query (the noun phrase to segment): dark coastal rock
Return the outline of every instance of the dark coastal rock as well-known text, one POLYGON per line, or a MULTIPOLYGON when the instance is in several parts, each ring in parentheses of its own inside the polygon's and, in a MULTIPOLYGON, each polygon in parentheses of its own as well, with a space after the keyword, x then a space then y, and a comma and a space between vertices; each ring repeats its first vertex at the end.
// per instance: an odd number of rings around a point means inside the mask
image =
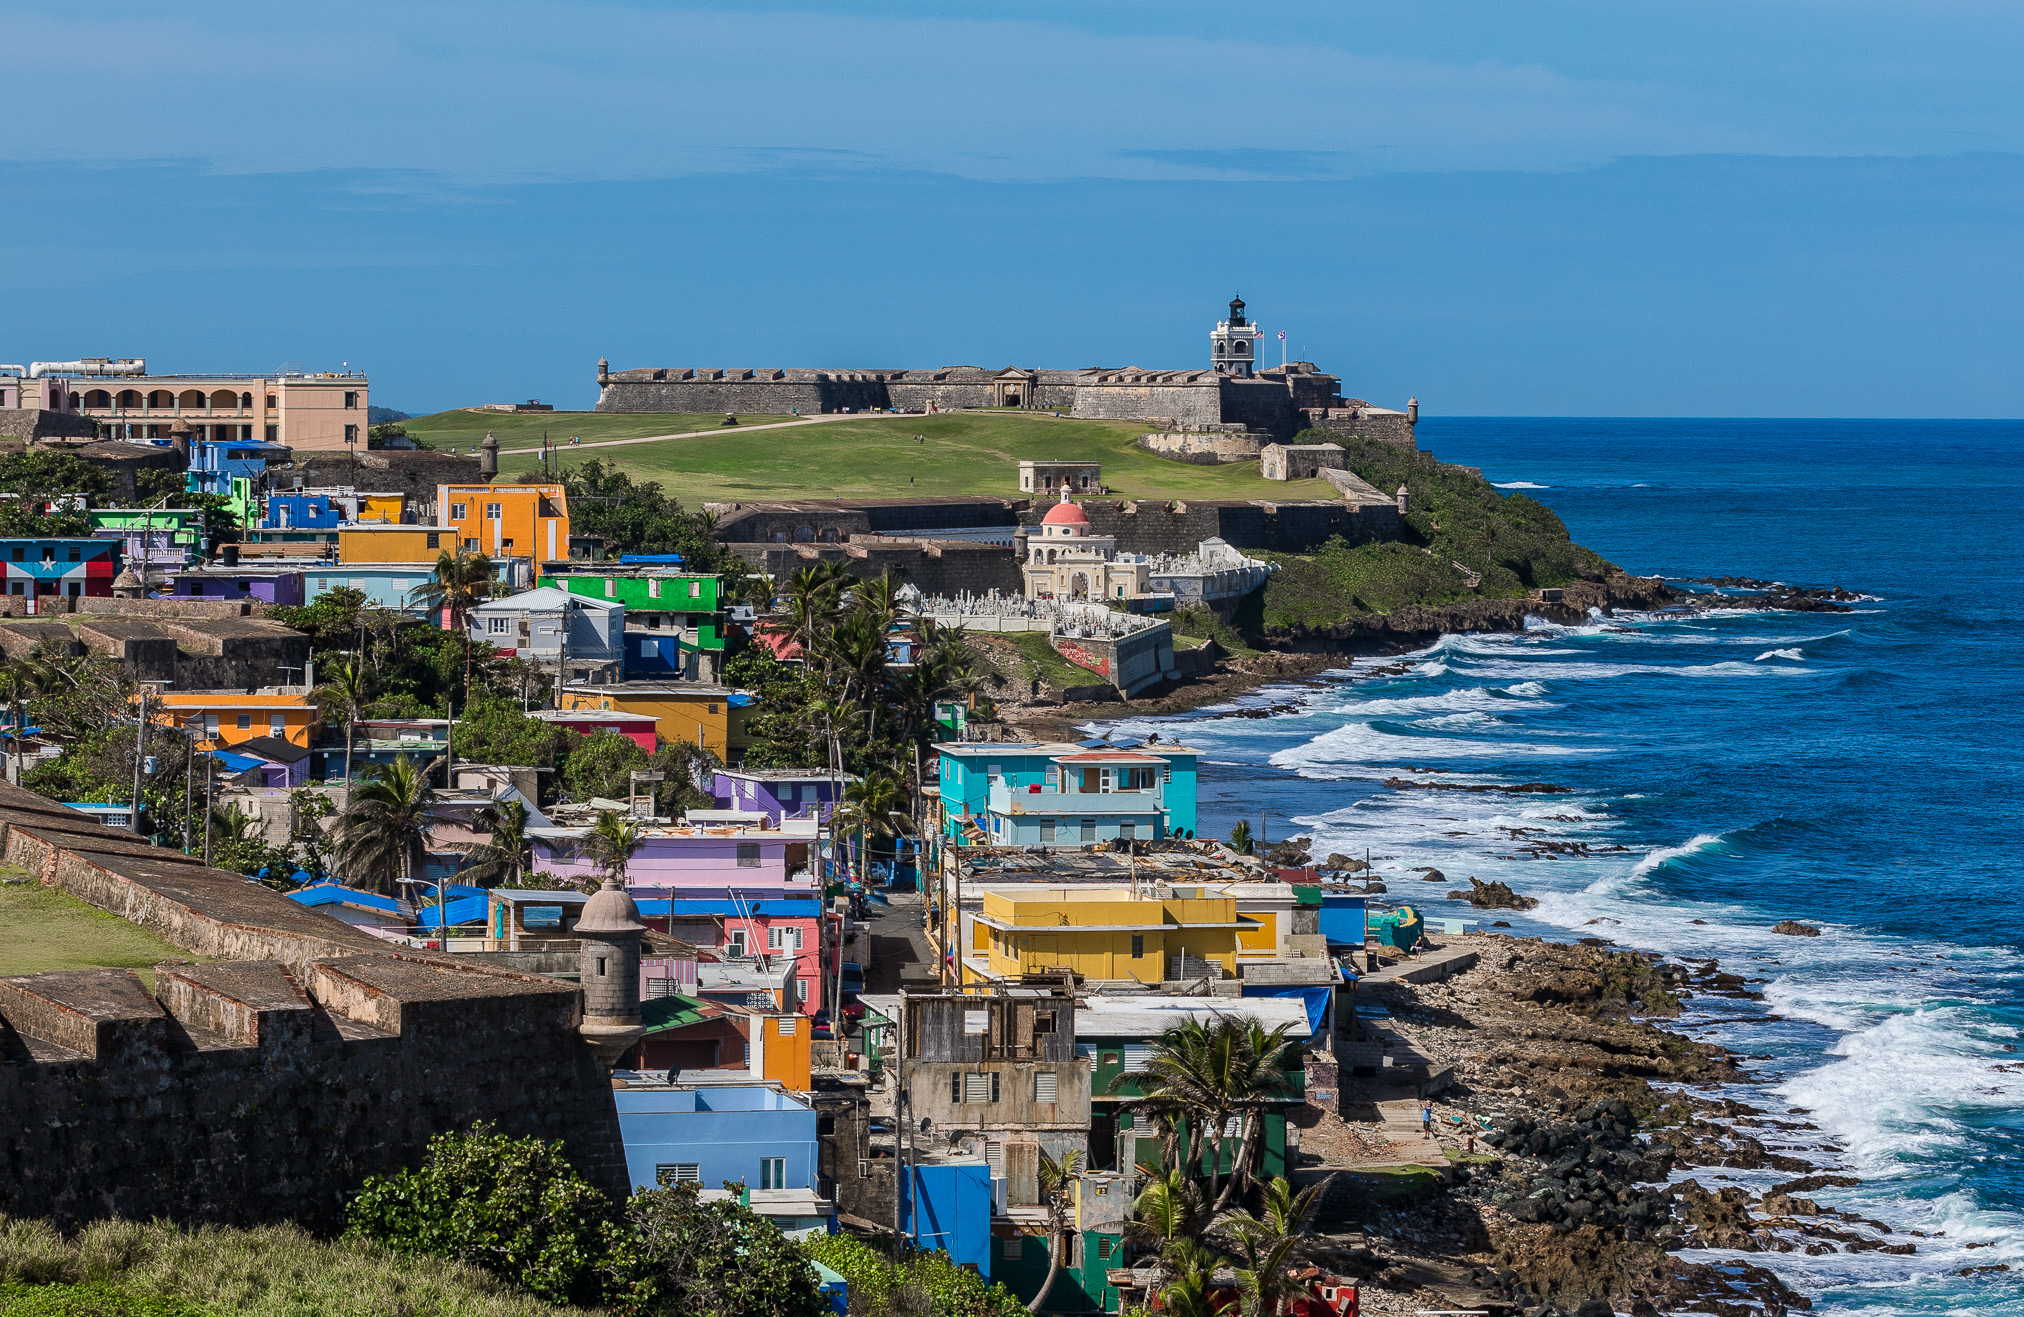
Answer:
POLYGON ((1365 888, 1366 893, 1373 894, 1382 894, 1388 891, 1387 885, 1380 880, 1372 879, 1367 882, 1365 888))
POLYGON ((1387 778, 1383 784, 1388 788, 1398 790, 1445 790, 1475 793, 1534 794, 1570 794, 1573 788, 1551 784, 1541 783, 1508 784, 1456 783, 1423 781, 1401 778, 1387 778))
POLYGON ((1820 937, 1821 929, 1789 919, 1779 922, 1772 927, 1771 932, 1784 935, 1804 937, 1820 937))
POLYGON ((1540 904, 1536 899, 1518 895, 1506 884, 1500 881, 1485 883, 1471 876, 1472 890, 1466 893, 1451 893, 1464 897, 1474 907, 1484 909, 1530 910, 1540 904))
POLYGON ((1425 882, 1434 883, 1445 882, 1446 878, 1443 872, 1437 868, 1427 868, 1419 871, 1422 875, 1421 880, 1425 882))
POLYGON ((1324 862, 1324 867, 1332 872, 1351 873, 1365 872, 1370 867, 1365 861, 1351 858, 1339 853, 1329 853, 1324 862))

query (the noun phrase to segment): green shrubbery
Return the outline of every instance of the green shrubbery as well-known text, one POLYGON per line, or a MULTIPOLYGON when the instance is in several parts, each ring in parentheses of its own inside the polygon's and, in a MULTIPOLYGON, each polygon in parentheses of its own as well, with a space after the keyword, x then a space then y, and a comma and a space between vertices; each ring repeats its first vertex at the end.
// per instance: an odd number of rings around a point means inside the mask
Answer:
POLYGON ((211 1317, 204 1309, 177 1299, 138 1295, 105 1284, 0 1286, 0 1317, 211 1317))
POLYGON ((1002 1284, 990 1284, 974 1272, 959 1267, 942 1251, 918 1252, 900 1262, 852 1237, 837 1235, 812 1240, 805 1246, 809 1255, 848 1281, 851 1317, 984 1317, 1026 1317, 1026 1306, 1002 1284))
POLYGON ((1572 542, 1564 524, 1550 509, 1520 493, 1504 494, 1476 475, 1431 464, 1424 455, 1383 443, 1317 431, 1304 434, 1295 442, 1329 442, 1343 445, 1350 469, 1382 491, 1408 488, 1407 541, 1353 546, 1335 538, 1312 556, 1285 557, 1264 590, 1262 622, 1268 628, 1329 625, 1363 613, 1382 613, 1410 605, 1439 605, 1473 597, 1514 598, 1540 587, 1563 586, 1577 579, 1599 580, 1613 570, 1604 558, 1572 542))
POLYGON ((619 1314, 694 1314, 715 1317, 819 1317, 827 1307, 808 1259, 777 1228, 731 1198, 705 1203, 693 1183, 636 1192, 619 1211, 567 1163, 559 1142, 509 1138, 482 1124, 471 1132, 432 1139, 424 1165, 389 1177, 372 1177, 349 1208, 347 1237, 384 1244, 397 1252, 454 1259, 481 1268, 548 1302, 599 1305, 619 1314))

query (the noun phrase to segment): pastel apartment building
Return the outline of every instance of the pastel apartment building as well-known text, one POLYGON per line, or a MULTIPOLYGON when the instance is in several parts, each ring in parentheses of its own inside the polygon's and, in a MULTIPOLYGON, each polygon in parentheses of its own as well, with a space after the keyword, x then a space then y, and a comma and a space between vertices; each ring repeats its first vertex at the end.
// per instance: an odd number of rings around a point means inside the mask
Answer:
POLYGON ((94 538, 118 541, 124 563, 140 572, 144 563, 151 582, 159 581, 168 569, 185 567, 201 560, 208 543, 205 531, 205 515, 201 510, 176 508, 94 508, 87 512, 94 538))
POLYGON ((227 748, 262 737, 273 737, 305 750, 311 747, 321 723, 317 707, 306 689, 299 687, 268 687, 250 693, 239 691, 166 691, 150 700, 150 716, 200 732, 202 749, 227 748))
POLYGON ((1092 741, 1088 743, 949 743, 938 746, 942 834, 959 844, 1012 845, 1081 845, 1121 838, 1155 840, 1195 830, 1200 751, 1163 741, 1125 748, 1092 741))
POLYGON ((759 770, 739 768, 721 768, 713 771, 709 789, 718 809, 762 814, 776 828, 783 819, 827 819, 834 811, 846 784, 856 779, 820 770, 759 770))
POLYGON ((35 364, 49 369, 19 381, 19 406, 80 413, 93 419, 108 438, 164 441, 175 424, 186 423, 197 439, 213 441, 264 441, 298 449, 339 449, 364 443, 370 387, 364 373, 344 372, 245 374, 148 374, 145 359, 87 359, 73 362, 35 364), (52 405, 60 389, 62 406, 52 405))
POLYGON ((660 742, 685 741, 718 752, 723 758, 735 758, 745 745, 744 720, 753 698, 748 694, 712 684, 669 681, 627 681, 613 685, 564 684, 559 706, 566 710, 608 710, 653 716, 660 742))
POLYGON ((1218 888, 1173 886, 1163 896, 1124 887, 1049 887, 1034 885, 985 891, 978 910, 962 912, 964 982, 1016 980, 1024 975, 1069 970, 1089 981, 1155 983, 1237 977, 1240 945, 1267 946, 1273 933, 1259 919, 1239 912, 1234 895, 1218 888))
POLYGON ((626 609, 623 603, 584 597, 546 586, 487 601, 470 610, 467 623, 471 641, 501 656, 517 658, 551 671, 560 669, 567 679, 605 685, 620 680, 626 609))
POLYGON ((600 730, 614 731, 631 739, 646 753, 653 754, 658 748, 657 720, 649 715, 605 710, 567 709, 530 710, 529 717, 588 736, 600 730))
POLYGON ((459 547, 466 552, 480 552, 495 558, 522 557, 543 563, 569 557, 569 518, 565 487, 559 484, 531 484, 527 485, 439 485, 437 491, 437 514, 442 527, 455 530, 459 547))

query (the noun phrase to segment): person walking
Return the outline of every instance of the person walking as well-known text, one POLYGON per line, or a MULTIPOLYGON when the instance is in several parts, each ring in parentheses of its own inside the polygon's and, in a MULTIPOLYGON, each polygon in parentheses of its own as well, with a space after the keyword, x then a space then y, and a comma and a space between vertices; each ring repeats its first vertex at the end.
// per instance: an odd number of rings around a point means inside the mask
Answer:
POLYGON ((1423 1132, 1431 1139, 1434 1131, 1434 1112, 1430 1101, 1423 1104, 1422 1112, 1423 1132))

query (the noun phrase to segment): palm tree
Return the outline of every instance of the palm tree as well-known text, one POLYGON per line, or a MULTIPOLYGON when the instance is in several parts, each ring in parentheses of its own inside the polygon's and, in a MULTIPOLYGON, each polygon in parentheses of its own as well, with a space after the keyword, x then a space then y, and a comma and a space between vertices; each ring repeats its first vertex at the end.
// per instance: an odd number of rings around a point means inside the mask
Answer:
POLYGON ((27 717, 24 696, 32 697, 56 688, 62 683, 62 677, 54 667, 42 659, 43 647, 38 645, 35 652, 0 664, 0 680, 8 692, 9 719, 13 733, 13 780, 18 784, 22 773, 24 756, 23 743, 27 717))
POLYGON ((1174 1247, 1166 1260, 1174 1279, 1160 1291, 1161 1311, 1169 1317, 1216 1317, 1217 1311, 1209 1292, 1215 1270, 1224 1260, 1206 1245, 1194 1240, 1183 1240, 1174 1247))
MULTIPOLYGON (((1120 1110, 1158 1115, 1184 1114, 1189 1128, 1188 1160, 1192 1169, 1201 1167, 1206 1153, 1209 1193, 1219 1211, 1249 1174, 1248 1161, 1254 1129, 1265 1104, 1291 1095, 1291 1086, 1283 1067, 1292 1044, 1286 1039, 1284 1026, 1269 1032, 1228 1018, 1217 1018, 1210 1026, 1191 1019, 1162 1033, 1148 1062, 1140 1095, 1120 1105, 1120 1110), (1224 1152, 1234 1123, 1242 1130, 1228 1180, 1223 1179, 1224 1152)), ((1132 1076, 1121 1074, 1112 1083, 1113 1092, 1132 1076)))
POLYGON ((491 560, 480 553, 453 552, 444 550, 437 561, 431 579, 410 590, 410 599, 433 612, 449 610, 449 626, 444 629, 468 630, 465 624, 469 610, 495 593, 495 571, 491 560))
POLYGON ((645 829, 637 819, 612 811, 601 811, 595 824, 582 845, 602 877, 616 880, 620 886, 624 886, 630 858, 645 842, 645 829))
POLYGON ((878 621, 882 628, 889 626, 903 614, 905 607, 902 594, 906 587, 904 577, 889 568, 878 577, 859 581, 850 592, 850 603, 852 610, 878 621))
POLYGON ((1326 1180, 1296 1193, 1288 1180, 1277 1176, 1265 1185, 1261 1212, 1256 1216, 1239 1212, 1228 1213, 1217 1221, 1215 1228, 1235 1246, 1237 1278, 1244 1294, 1246 1317, 1278 1317, 1292 1289, 1286 1272, 1317 1250, 1309 1228, 1316 1205, 1327 1186, 1326 1180))
POLYGON ((1185 1171, 1177 1167, 1167 1171, 1163 1177, 1151 1179, 1134 1202, 1135 1219, 1125 1224, 1125 1238, 1136 1247, 1155 1251, 1164 1259, 1176 1245, 1196 1239, 1208 1223, 1209 1213, 1199 1188, 1185 1171))
POLYGON ((386 895, 390 887, 389 874, 400 883, 411 882, 425 861, 425 848, 437 794, 431 783, 433 764, 423 767, 404 754, 388 765, 370 768, 365 779, 349 794, 345 809, 336 817, 337 857, 349 883, 357 887, 361 875, 370 875, 372 888, 386 895))
POLYGON ((859 855, 858 877, 861 886, 865 879, 865 864, 870 838, 895 838, 907 820, 905 794, 897 780, 888 773, 872 772, 845 787, 841 801, 830 819, 834 832, 856 830, 859 855))
POLYGON ((793 637, 802 647, 805 661, 812 665, 819 664, 822 643, 835 619, 846 573, 841 564, 817 563, 798 568, 790 575, 781 592, 793 637))
POLYGON ((508 798, 495 803, 488 812, 491 820, 491 833, 487 843, 471 850, 466 868, 458 876, 479 886, 516 885, 528 861, 531 841, 526 832, 530 812, 521 800, 508 798))
POLYGON ((334 712, 343 718, 345 727, 344 780, 348 789, 352 776, 356 724, 365 704, 370 697, 370 676, 357 655, 351 655, 330 667, 326 680, 316 692, 326 720, 334 712))
POLYGON ((1241 819, 1232 825, 1229 843, 1230 847, 1240 855, 1248 855, 1254 852, 1253 834, 1247 822, 1241 819))
POLYGON ((1084 1153, 1075 1149, 1058 1162, 1043 1150, 1040 1154, 1038 1176, 1041 1195, 1047 1208, 1048 1224, 1049 1271, 1038 1292, 1028 1306, 1028 1312, 1038 1313, 1064 1267, 1073 1225, 1070 1207, 1071 1186, 1081 1175, 1084 1153))

